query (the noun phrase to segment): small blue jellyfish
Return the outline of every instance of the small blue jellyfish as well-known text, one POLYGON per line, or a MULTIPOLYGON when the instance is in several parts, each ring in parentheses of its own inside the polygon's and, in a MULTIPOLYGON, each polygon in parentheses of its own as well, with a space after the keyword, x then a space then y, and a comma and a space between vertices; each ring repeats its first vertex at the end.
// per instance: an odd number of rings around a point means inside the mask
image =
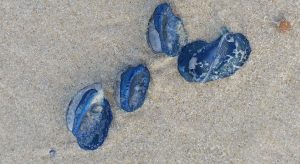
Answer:
POLYGON ((197 82, 204 83, 228 77, 232 75, 244 65, 248 59, 251 52, 251 48, 248 40, 243 34, 239 33, 234 33, 230 32, 225 28, 222 29, 222 34, 219 38, 214 41, 210 43, 200 40, 190 43, 183 47, 180 53, 178 60, 178 69, 180 73, 186 81, 191 82, 197 82))
POLYGON ((172 11, 172 9, 168 3, 164 3, 157 6, 149 22, 147 36, 148 43, 154 53, 164 53, 169 56, 177 56, 180 51, 181 47, 185 45, 187 42, 187 35, 182 22, 180 18, 174 15, 172 11))
POLYGON ((120 80, 117 85, 118 88, 116 92, 116 98, 120 108, 127 112, 132 112, 136 110, 142 106, 146 97, 146 96, 150 81, 150 73, 148 69, 145 65, 139 64, 141 65, 139 65, 135 67, 130 67, 120 75, 120 80))
POLYGON ((101 146, 107 136, 108 132, 112 119, 112 114, 109 102, 104 98, 104 94, 100 84, 96 82, 96 84, 91 85, 84 88, 77 93, 71 101, 68 107, 67 114, 66 113, 67 126, 68 128, 76 138, 79 145, 82 149, 87 150, 94 150, 101 146))

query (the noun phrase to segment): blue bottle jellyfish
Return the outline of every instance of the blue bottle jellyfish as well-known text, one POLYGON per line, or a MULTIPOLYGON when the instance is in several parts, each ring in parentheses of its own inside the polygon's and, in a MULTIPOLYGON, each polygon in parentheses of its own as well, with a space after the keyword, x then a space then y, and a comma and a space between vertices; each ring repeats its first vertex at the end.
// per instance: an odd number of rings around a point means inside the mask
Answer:
POLYGON ((182 22, 180 18, 174 15, 172 11, 172 9, 168 3, 164 3, 157 6, 149 22, 147 36, 148 43, 150 47, 153 51, 155 53, 164 53, 169 56, 177 56, 180 51, 181 47, 185 45, 187 42, 187 35, 182 22))
POLYGON ((149 85, 150 81, 150 73, 148 69, 145 65, 139 64, 141 65, 139 65, 135 67, 130 67, 120 75, 120 80, 117 85, 116 98, 120 108, 127 112, 132 112, 136 110, 141 107, 144 103, 149 85))
POLYGON ((101 146, 107 136, 108 132, 112 119, 112 114, 109 102, 104 98, 104 94, 100 84, 96 83, 96 84, 91 85, 84 88, 77 93, 71 101, 68 107, 67 114, 66 113, 67 126, 68 128, 76 138, 79 145, 82 149, 87 150, 94 150, 101 146))
POLYGON ((180 53, 178 60, 178 69, 180 73, 186 81, 193 82, 197 82, 204 83, 228 77, 232 75, 244 65, 248 59, 251 52, 250 44, 246 37, 240 33, 235 33, 229 32, 226 28, 222 28, 222 35, 214 41, 210 43, 200 40, 190 43, 183 47, 180 53))

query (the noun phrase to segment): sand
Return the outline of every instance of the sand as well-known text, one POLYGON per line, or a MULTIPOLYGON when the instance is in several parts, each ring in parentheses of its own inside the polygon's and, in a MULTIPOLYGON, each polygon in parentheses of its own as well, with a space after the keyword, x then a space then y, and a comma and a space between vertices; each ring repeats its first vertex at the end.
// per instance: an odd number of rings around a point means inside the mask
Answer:
POLYGON ((191 41, 201 38, 210 42, 218 36, 220 27, 225 25, 235 32, 242 32, 249 38, 253 51, 247 64, 233 76, 226 79, 205 84, 194 84, 186 82, 178 73, 176 59, 153 54, 146 42, 146 32, 148 21, 154 9, 161 1, 149 0, 44 0, 37 1, 23 0, 0 0, 0 163, 174 163, 300 163, 300 22, 300 0, 190 0, 186 1, 178 0, 170 1, 175 11, 183 20, 191 41), (72 134, 66 130, 65 111, 72 96, 80 89, 100 80, 112 107, 114 118, 107 140, 98 150, 91 152, 81 150, 72 134), (128 65, 146 63, 151 71, 152 79, 147 100, 142 108, 134 113, 125 113, 119 110, 114 99, 114 87, 118 72, 128 65), (281 34, 273 23, 282 14, 292 23, 292 30, 281 34), (56 151, 55 157, 49 157, 50 148, 56 151))

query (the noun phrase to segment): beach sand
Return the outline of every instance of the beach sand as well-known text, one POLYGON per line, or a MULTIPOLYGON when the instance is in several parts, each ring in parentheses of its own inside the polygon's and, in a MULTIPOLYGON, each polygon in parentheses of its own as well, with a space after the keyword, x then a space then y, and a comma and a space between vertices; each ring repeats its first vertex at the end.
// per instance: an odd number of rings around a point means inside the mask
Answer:
POLYGON ((178 15, 182 18, 189 36, 189 42, 199 39, 211 41, 218 37, 220 26, 226 26, 234 32, 241 32, 248 37, 253 51, 246 65, 230 78, 204 84, 187 83, 177 72, 177 59, 153 54, 146 43, 146 34, 148 21, 157 5, 163 1, 147 0, 42 0, 38 1, 22 0, 0 0, 0 163, 159 163, 300 163, 300 6, 300 0, 186 0, 169 1, 178 15), (66 106, 79 89, 96 82, 101 82, 106 96, 112 107, 114 118, 108 137, 102 146, 94 152, 80 150, 73 135, 67 130, 65 118, 66 106), (148 64, 152 77, 147 99, 141 109, 133 113, 125 113, 116 106, 114 95, 114 88, 118 73, 128 65, 135 65, 141 63, 148 64), (282 15, 291 22, 292 30, 286 33, 280 33, 273 22, 282 15), (49 152, 53 148, 56 152, 55 157, 50 157, 49 152))

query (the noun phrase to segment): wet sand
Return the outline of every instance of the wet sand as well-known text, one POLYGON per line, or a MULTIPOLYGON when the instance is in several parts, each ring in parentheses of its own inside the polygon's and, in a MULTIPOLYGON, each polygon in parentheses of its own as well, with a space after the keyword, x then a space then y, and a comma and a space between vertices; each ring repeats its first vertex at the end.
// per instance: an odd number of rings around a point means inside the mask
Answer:
POLYGON ((18 0, 1 0, 0 5, 0 155, 0 163, 300 163, 300 22, 300 0, 210 0, 206 1, 192 0, 184 1, 178 0, 170 1, 175 11, 183 20, 191 41, 201 38, 210 42, 218 36, 219 28, 225 25, 233 31, 245 34, 251 43, 253 51, 247 64, 233 76, 226 79, 205 84, 194 84, 186 82, 177 71, 177 59, 153 54, 147 44, 145 35, 149 19, 154 9, 161 1, 147 0, 93 0, 89 1, 53 0, 36 1, 18 0), (102 147, 92 152, 87 152, 80 149, 71 133, 67 131, 65 116, 66 107, 74 94, 80 89, 95 82, 101 82, 106 96, 111 104, 114 117, 108 137, 102 147), (134 113, 125 113, 119 110, 114 99, 114 90, 117 74, 128 65, 146 63, 151 71, 152 80, 147 100, 142 108, 134 113), (281 34, 273 23, 282 14, 292 23, 292 30, 281 34), (56 152, 55 156, 50 157, 49 152, 53 148, 56 152))

